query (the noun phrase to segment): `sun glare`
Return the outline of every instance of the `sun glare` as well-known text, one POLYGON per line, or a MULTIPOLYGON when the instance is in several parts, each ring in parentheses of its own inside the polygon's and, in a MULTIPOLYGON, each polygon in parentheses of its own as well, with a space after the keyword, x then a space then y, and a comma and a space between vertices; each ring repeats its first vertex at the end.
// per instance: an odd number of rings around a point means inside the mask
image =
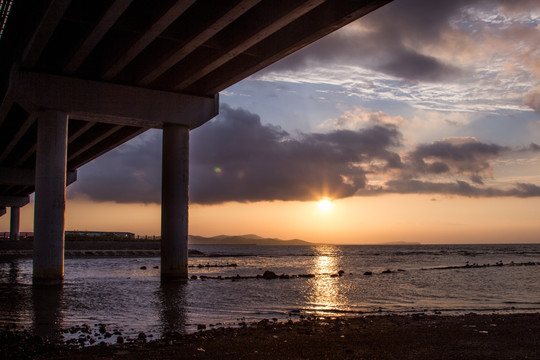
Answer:
POLYGON ((332 208, 333 205, 332 204, 331 200, 327 198, 324 198, 318 202, 318 207, 320 211, 325 212, 329 212, 332 208))

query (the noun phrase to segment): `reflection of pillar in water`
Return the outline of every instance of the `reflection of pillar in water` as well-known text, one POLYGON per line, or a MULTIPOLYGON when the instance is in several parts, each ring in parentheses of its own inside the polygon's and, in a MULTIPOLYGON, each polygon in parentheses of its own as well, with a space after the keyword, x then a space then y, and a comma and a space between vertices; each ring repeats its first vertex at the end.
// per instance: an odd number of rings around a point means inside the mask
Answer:
POLYGON ((62 320, 63 322, 62 312, 63 285, 46 285, 42 286, 34 285, 32 289, 33 308, 34 312, 33 323, 34 335, 46 336, 50 339, 55 340, 60 338, 61 334, 62 320))
POLYGON ((19 263, 17 259, 13 259, 15 260, 10 261, 10 264, 8 276, 8 282, 11 284, 15 284, 17 283, 17 279, 19 272, 19 263))
POLYGON ((14 259, 9 262, 9 268, 0 265, 0 278, 7 279, 7 282, 0 283, 0 304, 2 305, 0 309, 0 315, 5 322, 10 322, 26 326, 30 319, 27 318, 26 313, 27 309, 31 308, 31 287, 27 286, 22 286, 20 274, 20 260, 14 259))
POLYGON ((157 294, 158 298, 158 302, 161 306, 159 310, 163 337, 168 332, 175 332, 185 333, 186 314, 186 303, 185 288, 187 284, 183 282, 162 282, 159 290, 157 294))

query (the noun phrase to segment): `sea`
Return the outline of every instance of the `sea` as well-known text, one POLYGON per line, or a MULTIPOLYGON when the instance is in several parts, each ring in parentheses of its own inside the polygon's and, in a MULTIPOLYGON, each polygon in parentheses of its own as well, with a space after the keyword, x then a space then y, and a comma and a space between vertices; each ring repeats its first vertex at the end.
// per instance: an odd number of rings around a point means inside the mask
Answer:
POLYGON ((32 259, 0 260, 0 326, 24 329, 40 334, 61 333, 64 338, 80 336, 80 328, 96 335, 96 340, 114 342, 120 334, 127 339, 135 338, 142 332, 150 339, 157 339, 171 332, 189 333, 221 326, 242 326, 267 319, 271 321, 297 321, 304 318, 341 317, 387 314, 413 314, 516 313, 540 311, 540 244, 492 245, 405 245, 393 246, 327 245, 305 246, 189 246, 204 254, 189 259, 190 280, 184 283, 160 283, 160 257, 120 258, 81 258, 65 260, 65 280, 63 286, 32 286, 32 259), (266 279, 262 276, 266 271, 276 273, 277 279, 266 279))

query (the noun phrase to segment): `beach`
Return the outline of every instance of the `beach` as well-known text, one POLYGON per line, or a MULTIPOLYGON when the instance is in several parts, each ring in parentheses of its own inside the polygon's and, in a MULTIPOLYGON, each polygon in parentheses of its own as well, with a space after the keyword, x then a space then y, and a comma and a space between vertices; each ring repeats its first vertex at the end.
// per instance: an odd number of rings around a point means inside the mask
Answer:
POLYGON ((75 346, 42 344, 39 339, 17 336, 9 331, 1 332, 3 359, 177 359, 181 358, 208 359, 426 359, 538 359, 540 354, 540 314, 493 314, 485 315, 471 314, 456 316, 428 315, 419 313, 406 316, 388 315, 345 318, 319 318, 308 320, 277 322, 265 320, 238 328, 217 328, 184 335, 172 332, 159 340, 147 342, 142 335, 135 342, 127 344, 102 345, 80 348, 75 346))
MULTIPOLYGON (((199 255, 190 257, 189 281, 168 283, 160 281, 160 258, 154 255, 156 243, 113 244, 88 242, 79 246, 74 243, 67 245, 74 256, 66 259, 65 279, 62 287, 32 287, 32 258, 13 254, 0 262, 0 354, 2 359, 168 359, 176 358, 223 359, 341 359, 540 359, 540 314, 538 281, 540 245, 458 245, 344 246, 328 245, 306 246, 193 246, 189 249, 199 255), (152 255, 142 256, 139 252, 151 251, 152 255)), ((18 249, 4 250, 29 252, 28 245, 21 242, 18 249)))

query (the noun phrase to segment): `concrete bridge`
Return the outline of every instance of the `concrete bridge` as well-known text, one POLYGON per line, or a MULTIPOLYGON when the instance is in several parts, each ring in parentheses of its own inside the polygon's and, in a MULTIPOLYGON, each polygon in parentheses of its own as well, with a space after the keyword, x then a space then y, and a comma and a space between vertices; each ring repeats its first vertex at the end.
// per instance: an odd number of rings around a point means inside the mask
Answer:
POLYGON ((5 214, 7 206, 11 208, 11 236, 16 239, 19 229, 19 208, 28 203, 30 194, 35 193, 33 276, 34 283, 62 283, 64 272, 64 222, 66 186, 76 180, 78 168, 101 155, 151 128, 163 129, 161 276, 163 280, 187 278, 188 169, 189 132, 218 115, 218 93, 259 70, 391 1, 386 0, 161 0, 0 0, 0 206, 0 215, 5 214))

